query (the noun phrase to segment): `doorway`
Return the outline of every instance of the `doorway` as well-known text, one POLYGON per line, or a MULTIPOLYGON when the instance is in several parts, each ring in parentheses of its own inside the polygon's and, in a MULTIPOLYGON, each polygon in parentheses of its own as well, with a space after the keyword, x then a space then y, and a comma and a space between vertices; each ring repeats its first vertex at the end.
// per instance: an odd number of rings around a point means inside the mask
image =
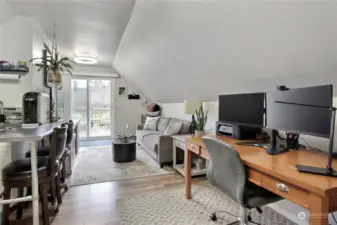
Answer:
POLYGON ((104 140, 109 139, 113 136, 112 121, 112 84, 112 80, 106 79, 101 79, 81 78, 72 79, 71 85, 72 93, 72 111, 71 109, 72 118, 76 119, 80 119, 80 123, 79 130, 81 140, 104 140))

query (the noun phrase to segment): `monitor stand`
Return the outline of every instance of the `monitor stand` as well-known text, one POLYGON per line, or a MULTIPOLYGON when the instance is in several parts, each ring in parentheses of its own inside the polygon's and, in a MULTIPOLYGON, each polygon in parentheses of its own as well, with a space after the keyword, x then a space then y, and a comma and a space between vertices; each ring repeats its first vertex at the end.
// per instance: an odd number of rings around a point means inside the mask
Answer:
POLYGON ((277 137, 278 131, 273 129, 272 132, 270 143, 270 144, 265 145, 261 146, 266 149, 267 154, 272 155, 276 155, 284 153, 289 151, 288 149, 279 145, 277 145, 277 137))
POLYGON ((278 155, 289 151, 288 149, 282 146, 273 145, 275 146, 272 145, 272 144, 269 144, 261 146, 266 149, 267 154, 272 155, 278 155))
POLYGON ((264 141, 248 142, 238 142, 234 144, 245 146, 260 147, 266 149, 267 154, 272 155, 276 155, 290 151, 288 149, 282 146, 276 144, 276 142, 278 131, 276 130, 272 130, 272 134, 271 138, 270 143, 262 142, 264 141))

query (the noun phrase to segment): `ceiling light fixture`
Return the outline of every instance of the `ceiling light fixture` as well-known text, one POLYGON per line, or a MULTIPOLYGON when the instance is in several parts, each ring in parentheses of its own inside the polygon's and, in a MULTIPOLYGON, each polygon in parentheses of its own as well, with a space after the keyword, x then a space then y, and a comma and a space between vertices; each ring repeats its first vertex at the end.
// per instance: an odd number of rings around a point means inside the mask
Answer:
POLYGON ((96 58, 96 57, 89 55, 77 55, 74 59, 75 62, 79 64, 95 64, 99 61, 96 58))

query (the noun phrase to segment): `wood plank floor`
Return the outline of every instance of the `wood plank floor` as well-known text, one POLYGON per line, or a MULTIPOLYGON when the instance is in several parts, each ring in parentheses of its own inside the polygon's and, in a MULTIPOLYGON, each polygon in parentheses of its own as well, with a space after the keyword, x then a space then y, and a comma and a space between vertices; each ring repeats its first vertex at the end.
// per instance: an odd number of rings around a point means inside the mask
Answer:
MULTIPOLYGON (((122 198, 136 196, 157 191, 164 191, 184 187, 184 180, 182 176, 175 173, 171 174, 160 175, 138 178, 95 184, 72 187, 69 188, 68 192, 63 195, 63 202, 60 207, 60 211, 56 217, 51 219, 51 225, 119 225, 120 223, 117 212, 116 205, 116 200, 122 198)), ((205 181, 204 177, 192 179, 194 183, 205 181)), ((25 225, 32 224, 26 220, 25 225)))
MULTIPOLYGON (((115 225, 119 224, 119 219, 116 210, 115 203, 117 199, 122 198, 141 195, 146 193, 150 193, 154 191, 163 191, 171 189, 179 188, 184 186, 184 180, 182 176, 175 174, 169 174, 165 175, 161 175, 110 182, 74 187, 70 188, 64 196, 64 201, 60 208, 60 211, 58 215, 51 224, 54 225, 115 225)), ((198 182, 206 178, 199 178, 194 182, 198 182)))

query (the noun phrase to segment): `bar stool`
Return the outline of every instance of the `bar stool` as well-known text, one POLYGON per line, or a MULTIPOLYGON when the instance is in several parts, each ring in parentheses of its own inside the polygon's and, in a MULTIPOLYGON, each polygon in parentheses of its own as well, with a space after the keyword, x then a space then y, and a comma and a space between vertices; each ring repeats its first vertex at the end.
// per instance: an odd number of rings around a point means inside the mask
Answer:
POLYGON ((74 135, 74 124, 72 120, 71 119, 67 125, 68 125, 67 134, 66 146, 65 151, 61 159, 62 167, 61 179, 62 183, 61 188, 64 188, 65 191, 69 190, 66 182, 66 178, 70 175, 71 175, 71 156, 72 146, 74 135))
MULTIPOLYGON (((51 149, 48 156, 38 156, 37 160, 39 188, 41 196, 43 224, 45 225, 49 225, 49 218, 50 214, 48 206, 48 185, 54 179, 56 184, 60 185, 60 175, 59 173, 61 165, 60 160, 64 152, 67 135, 66 132, 68 127, 62 127, 60 128, 54 128, 51 140, 51 149)), ((2 181, 4 189, 4 194, 3 196, 4 200, 11 198, 11 190, 15 188, 19 188, 19 195, 23 195, 23 189, 31 187, 31 165, 29 157, 24 159, 16 160, 6 165, 2 170, 2 181)), ((9 225, 9 216, 12 209, 17 209, 17 217, 19 220, 22 216, 22 203, 19 203, 11 207, 7 204, 3 205, 3 211, 2 216, 3 225, 9 225)), ((58 213, 58 207, 54 212, 58 213)))
MULTIPOLYGON (((65 150, 60 160, 60 162, 61 166, 59 168, 61 184, 56 183, 55 185, 53 180, 52 182, 51 180, 51 201, 52 199, 53 203, 56 198, 59 205, 62 203, 62 198, 61 191, 62 187, 67 192, 68 188, 66 181, 67 174, 66 173, 67 168, 71 167, 70 157, 74 130, 74 124, 72 120, 70 120, 69 123, 64 123, 60 126, 63 127, 67 127, 67 137, 66 141, 65 150)), ((37 153, 38 156, 48 156, 50 151, 50 146, 45 146, 47 147, 42 147, 38 148, 37 153)), ((31 154, 29 150, 27 153, 26 151, 26 158, 30 158, 31 154)))

